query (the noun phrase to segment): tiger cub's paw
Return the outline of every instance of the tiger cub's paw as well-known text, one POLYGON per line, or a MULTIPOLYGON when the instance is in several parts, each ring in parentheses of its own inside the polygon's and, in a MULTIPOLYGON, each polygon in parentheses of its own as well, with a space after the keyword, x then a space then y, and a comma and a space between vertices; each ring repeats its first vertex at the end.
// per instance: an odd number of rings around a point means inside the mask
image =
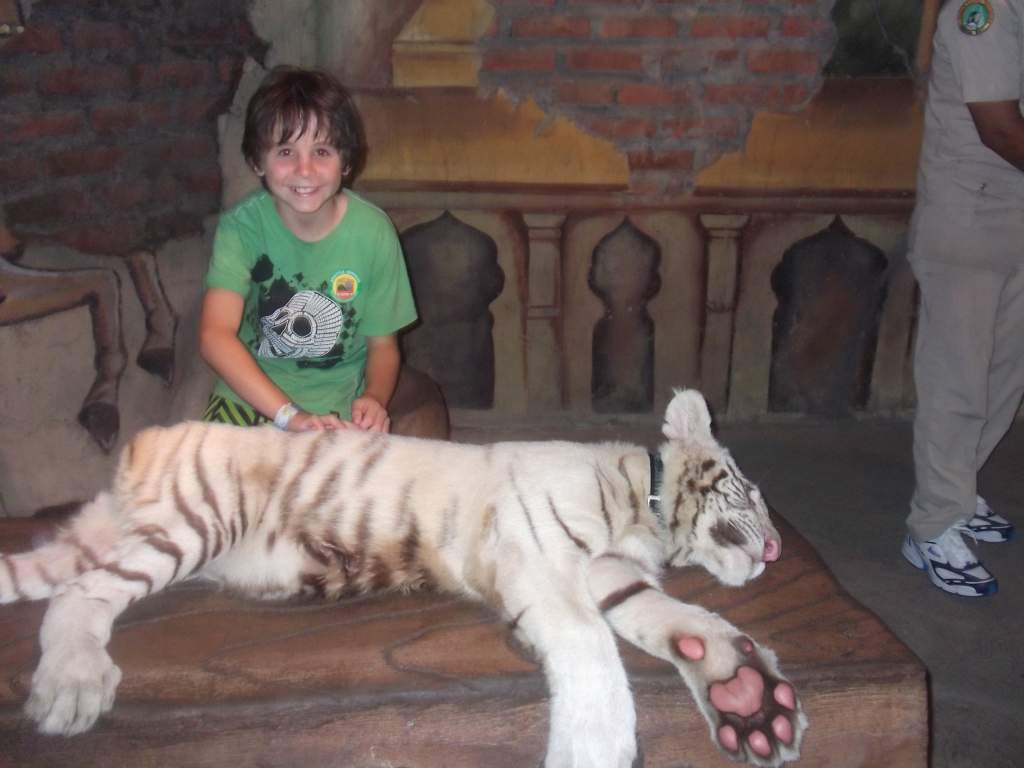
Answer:
POLYGON ((704 709, 711 721, 712 732, 719 746, 733 758, 760 766, 778 766, 799 757, 799 747, 807 721, 791 683, 783 678, 772 653, 761 649, 748 637, 738 636, 731 641, 737 661, 733 675, 724 679, 709 680, 705 688, 707 700, 704 709))
POLYGON ((25 714, 37 723, 40 733, 70 736, 90 729, 101 714, 111 709, 116 689, 121 677, 121 672, 104 649, 96 640, 79 638, 73 641, 60 644, 46 651, 33 675, 30 696, 25 705, 25 714))

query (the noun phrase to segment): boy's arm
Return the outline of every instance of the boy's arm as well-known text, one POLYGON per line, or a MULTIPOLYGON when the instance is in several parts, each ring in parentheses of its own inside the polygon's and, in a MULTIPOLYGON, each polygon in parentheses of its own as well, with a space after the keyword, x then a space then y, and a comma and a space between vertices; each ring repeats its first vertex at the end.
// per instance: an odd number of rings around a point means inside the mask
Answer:
POLYGON ((391 426, 387 411, 387 405, 393 395, 397 382, 401 360, 401 356, 396 336, 392 334, 387 336, 367 337, 367 358, 365 376, 366 386, 363 394, 353 402, 352 411, 353 423, 358 427, 372 431, 387 432, 391 426))
MULTIPOLYGON (((244 307, 244 298, 236 292, 221 288, 209 288, 204 295, 199 326, 199 346, 202 357, 227 385, 251 406, 269 419, 273 419, 281 407, 291 400, 262 370, 237 335, 244 307)), ((341 421, 334 416, 322 416, 300 411, 291 418, 286 427, 291 431, 342 427, 341 421)))

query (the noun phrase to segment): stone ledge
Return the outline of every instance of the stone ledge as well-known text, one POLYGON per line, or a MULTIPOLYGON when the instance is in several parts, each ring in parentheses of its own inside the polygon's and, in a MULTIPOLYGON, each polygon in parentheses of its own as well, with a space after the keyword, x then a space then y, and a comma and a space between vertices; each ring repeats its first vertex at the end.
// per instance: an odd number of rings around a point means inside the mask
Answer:
MULTIPOLYGON (((546 740, 548 707, 543 679, 535 664, 511 642, 503 623, 483 608, 440 595, 383 595, 336 604, 256 604, 197 584, 180 586, 133 607, 116 626, 109 651, 125 674, 113 711, 91 732, 71 739, 38 736, 19 712, 37 656, 37 636, 43 604, 0 607, 0 766, 269 766, 425 766, 509 768, 539 764, 546 740)), ((809 544, 782 520, 777 520, 785 545, 784 557, 755 582, 741 589, 723 588, 699 570, 674 571, 666 581, 667 592, 720 612, 761 643, 773 648, 800 693, 810 722, 800 766, 925 768, 927 760, 927 693, 924 666, 879 620, 842 590, 809 544)), ((685 764, 700 768, 734 766, 711 745, 706 725, 671 666, 622 646, 637 703, 639 736, 647 767, 685 764)), ((18 551, 41 529, 37 521, 0 521, 0 551, 18 551)))

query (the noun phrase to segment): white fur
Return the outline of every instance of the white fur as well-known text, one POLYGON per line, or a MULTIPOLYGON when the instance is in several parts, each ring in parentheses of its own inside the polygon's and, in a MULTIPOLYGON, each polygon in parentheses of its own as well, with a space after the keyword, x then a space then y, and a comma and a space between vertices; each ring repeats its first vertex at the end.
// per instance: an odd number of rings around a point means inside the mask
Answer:
MULTIPOLYGON (((512 622, 521 641, 537 653, 551 689, 551 716, 546 768, 630 768, 636 756, 636 717, 615 634, 676 666, 708 721, 713 740, 724 722, 708 694, 714 683, 731 680, 741 665, 755 665, 783 685, 774 654, 753 644, 747 655, 736 648, 742 634, 719 616, 661 593, 660 574, 665 565, 701 564, 726 584, 740 584, 764 570, 765 541, 778 541, 762 498, 712 437, 710 414, 699 392, 677 391, 666 412, 661 521, 647 506, 650 478, 647 450, 634 445, 543 442, 474 446, 344 432, 290 436, 271 428, 245 429, 191 423, 141 433, 122 457, 112 494, 101 495, 57 542, 34 553, 4 559, 17 570, 13 579, 0 567, 0 600, 54 595, 41 632, 42 657, 25 710, 45 733, 75 734, 89 728, 111 705, 120 673, 105 651, 113 619, 131 602, 191 574, 208 577, 257 597, 280 597, 317 589, 331 596, 366 590, 384 579, 394 588, 411 589, 428 578, 440 588, 487 602, 512 622), (81 563, 81 545, 94 549, 106 568, 61 574, 59 588, 34 575, 36 565, 55 555, 65 564, 81 563), (678 636, 699 636, 705 652, 702 660, 688 660, 672 650, 678 636)), ((796 758, 805 719, 799 707, 790 714, 795 738, 764 757, 742 748, 746 760, 762 766, 796 758)))

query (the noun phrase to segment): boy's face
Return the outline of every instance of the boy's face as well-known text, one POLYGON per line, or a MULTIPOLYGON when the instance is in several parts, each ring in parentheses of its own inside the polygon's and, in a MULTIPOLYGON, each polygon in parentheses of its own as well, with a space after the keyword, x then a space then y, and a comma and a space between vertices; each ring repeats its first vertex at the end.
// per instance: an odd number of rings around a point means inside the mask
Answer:
POLYGON ((261 167, 256 170, 264 178, 267 188, 275 199, 279 212, 287 224, 292 215, 303 219, 333 212, 333 201, 342 184, 344 159, 338 149, 327 143, 326 132, 319 132, 316 120, 311 118, 303 135, 282 138, 281 142, 264 152, 261 167))

